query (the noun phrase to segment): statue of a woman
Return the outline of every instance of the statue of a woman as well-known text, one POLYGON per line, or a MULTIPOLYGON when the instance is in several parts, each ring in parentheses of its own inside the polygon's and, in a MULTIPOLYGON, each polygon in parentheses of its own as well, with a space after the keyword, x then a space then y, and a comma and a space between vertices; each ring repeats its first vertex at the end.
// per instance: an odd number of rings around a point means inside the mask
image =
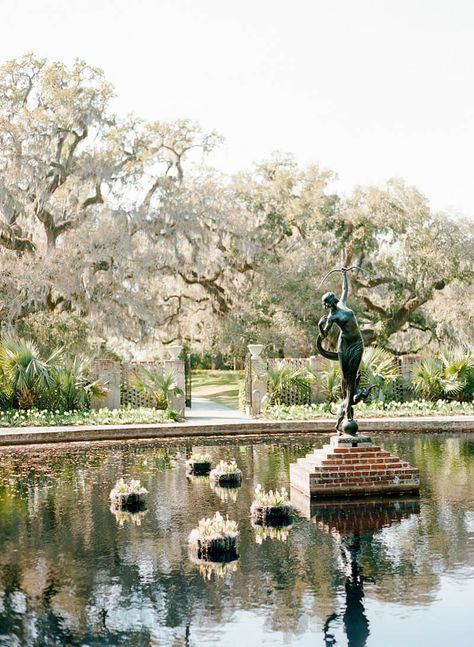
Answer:
POLYGON ((352 434, 357 433, 358 426, 354 418, 354 404, 368 396, 370 389, 359 389, 360 375, 359 369, 364 349, 362 336, 354 312, 346 306, 348 291, 348 283, 347 274, 350 269, 344 267, 340 270, 342 274, 342 291, 340 299, 332 292, 328 292, 323 295, 322 302, 325 309, 330 310, 329 315, 323 316, 319 322, 319 335, 317 341, 318 350, 328 359, 339 361, 342 375, 342 386, 345 398, 339 410, 338 420, 335 428, 340 433, 340 425, 345 415, 348 421, 344 426, 344 432, 352 434), (329 351, 323 348, 322 341, 328 334, 334 323, 340 328, 340 332, 337 349, 337 353, 329 351))

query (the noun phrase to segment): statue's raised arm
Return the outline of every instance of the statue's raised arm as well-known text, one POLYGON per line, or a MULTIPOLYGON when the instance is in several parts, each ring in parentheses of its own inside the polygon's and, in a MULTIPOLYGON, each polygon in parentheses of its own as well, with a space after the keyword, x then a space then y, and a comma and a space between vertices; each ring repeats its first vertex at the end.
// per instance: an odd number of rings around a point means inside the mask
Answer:
POLYGON ((348 293, 348 280, 347 276, 348 268, 342 267, 340 271, 341 271, 342 277, 342 290, 341 294, 340 301, 343 305, 347 305, 346 304, 348 293))

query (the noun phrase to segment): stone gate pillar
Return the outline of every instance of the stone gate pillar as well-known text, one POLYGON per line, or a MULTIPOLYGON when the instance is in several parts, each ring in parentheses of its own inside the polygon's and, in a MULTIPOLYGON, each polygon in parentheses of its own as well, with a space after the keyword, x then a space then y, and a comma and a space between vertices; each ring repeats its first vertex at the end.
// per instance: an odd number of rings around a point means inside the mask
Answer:
POLYGON ((170 394, 169 401, 169 407, 174 410, 179 412, 184 418, 185 412, 185 398, 184 394, 185 390, 185 361, 178 359, 183 348, 180 344, 166 347, 166 349, 170 355, 170 359, 164 361, 164 368, 165 372, 172 372, 175 378, 176 384, 182 391, 182 395, 170 394))
POLYGON ((94 409, 106 408, 111 409, 119 409, 121 404, 120 399, 121 375, 121 364, 117 361, 106 359, 96 359, 91 364, 91 371, 94 379, 98 379, 107 392, 102 398, 92 398, 90 406, 94 409))
POLYGON ((260 356, 265 346, 260 344, 248 344, 248 348, 251 354, 250 361, 250 368, 251 382, 250 386, 251 392, 251 403, 250 407, 247 407, 247 414, 253 416, 258 416, 262 410, 262 401, 267 392, 267 380, 265 374, 265 370, 266 368, 264 359, 260 356))

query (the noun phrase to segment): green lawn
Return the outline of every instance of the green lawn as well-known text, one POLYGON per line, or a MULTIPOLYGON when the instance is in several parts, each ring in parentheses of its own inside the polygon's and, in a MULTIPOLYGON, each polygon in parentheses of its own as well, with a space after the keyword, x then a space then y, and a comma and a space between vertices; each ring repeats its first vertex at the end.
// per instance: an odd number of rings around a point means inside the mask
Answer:
POLYGON ((203 371, 194 370, 192 373, 192 394, 202 396, 219 403, 233 408, 238 410, 238 399, 239 383, 243 376, 243 371, 217 371, 209 370, 203 371))

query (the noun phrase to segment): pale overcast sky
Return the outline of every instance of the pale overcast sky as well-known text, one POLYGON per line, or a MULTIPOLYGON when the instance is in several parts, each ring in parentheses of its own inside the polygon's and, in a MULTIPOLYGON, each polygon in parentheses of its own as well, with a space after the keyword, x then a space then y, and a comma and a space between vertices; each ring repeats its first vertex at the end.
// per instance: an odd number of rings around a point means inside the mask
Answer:
POLYGON ((147 119, 196 118, 206 128, 219 130, 227 140, 210 162, 229 173, 246 167, 278 150, 293 153, 301 163, 317 162, 339 173, 340 188, 347 192, 354 184, 379 183, 395 174, 418 186, 430 199, 434 208, 448 208, 474 215, 473 157, 474 151, 474 1, 467 0, 0 0, 0 62, 31 52, 55 60, 70 62, 77 56, 103 69, 117 91, 116 109, 124 113, 132 111, 147 119))

